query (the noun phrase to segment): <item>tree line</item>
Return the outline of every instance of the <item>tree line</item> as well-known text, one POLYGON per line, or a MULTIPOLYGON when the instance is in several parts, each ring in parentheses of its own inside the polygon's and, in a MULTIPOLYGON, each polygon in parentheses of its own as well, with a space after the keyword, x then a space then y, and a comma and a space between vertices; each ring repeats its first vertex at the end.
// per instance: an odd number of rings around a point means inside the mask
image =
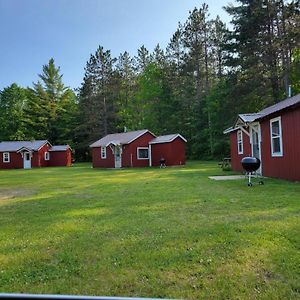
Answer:
POLYGON ((238 113, 254 112, 279 101, 287 97, 290 85, 294 94, 300 93, 300 12, 299 1, 267 0, 239 0, 236 5, 229 5, 224 8, 231 16, 231 25, 229 29, 220 17, 210 18, 208 5, 204 4, 190 12, 186 21, 178 26, 165 50, 158 44, 152 52, 142 45, 134 58, 126 51, 116 58, 112 56, 111 51, 99 46, 86 63, 85 72, 82 84, 75 92, 64 85, 60 71, 52 59, 44 66, 38 82, 29 88, 23 88, 14 83, 0 91, 0 140, 47 139, 56 144, 69 143, 75 150, 77 160, 86 160, 89 156, 88 144, 107 134, 127 130, 148 129, 157 134, 180 133, 188 139, 187 151, 189 158, 218 158, 229 154, 229 138, 223 135, 223 129, 232 125, 238 113))

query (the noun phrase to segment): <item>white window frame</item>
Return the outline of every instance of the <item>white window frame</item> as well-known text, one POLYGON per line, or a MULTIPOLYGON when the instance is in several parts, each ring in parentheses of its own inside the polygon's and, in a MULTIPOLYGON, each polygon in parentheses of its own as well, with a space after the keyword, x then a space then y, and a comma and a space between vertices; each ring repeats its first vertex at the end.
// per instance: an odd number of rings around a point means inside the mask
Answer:
POLYGON ((140 160, 149 160, 149 148, 147 147, 137 147, 137 159, 140 160), (146 158, 140 158, 139 155, 139 150, 148 150, 148 157, 146 158))
POLYGON ((242 130, 238 130, 237 133, 237 142, 238 154, 243 154, 243 134, 242 130), (240 144, 241 146, 241 151, 240 148, 240 144))
POLYGON ((271 149, 271 153, 272 157, 282 157, 283 155, 283 142, 282 133, 281 116, 274 118, 270 120, 270 135, 271 149), (272 134, 272 125, 274 122, 278 122, 279 124, 279 136, 277 137, 273 137, 272 134), (274 152, 273 145, 273 139, 276 139, 274 138, 279 138, 280 150, 280 152, 274 152))
POLYGON ((3 152, 3 163, 10 163, 10 153, 8 152, 3 152))
POLYGON ((44 157, 45 161, 49 161, 50 159, 50 153, 49 152, 45 152, 44 155, 44 157))
POLYGON ((106 159, 107 158, 107 154, 106 147, 105 146, 101 146, 101 150, 100 148, 101 154, 101 159, 106 159))

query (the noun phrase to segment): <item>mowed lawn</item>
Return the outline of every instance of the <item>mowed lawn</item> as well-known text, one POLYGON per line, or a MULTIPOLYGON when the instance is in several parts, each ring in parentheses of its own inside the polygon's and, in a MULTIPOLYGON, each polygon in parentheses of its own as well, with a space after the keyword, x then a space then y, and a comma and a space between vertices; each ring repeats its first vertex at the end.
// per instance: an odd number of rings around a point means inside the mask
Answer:
POLYGON ((189 162, 187 166, 162 169, 154 168, 115 170, 92 169, 89 164, 79 164, 69 168, 49 168, 26 170, 1 170, 0 176, 0 292, 43 293, 120 296, 160 297, 198 299, 300 299, 300 184, 267 178, 264 186, 256 184, 251 188, 247 187, 245 180, 225 181, 212 181, 207 176, 224 174, 215 162, 189 162))

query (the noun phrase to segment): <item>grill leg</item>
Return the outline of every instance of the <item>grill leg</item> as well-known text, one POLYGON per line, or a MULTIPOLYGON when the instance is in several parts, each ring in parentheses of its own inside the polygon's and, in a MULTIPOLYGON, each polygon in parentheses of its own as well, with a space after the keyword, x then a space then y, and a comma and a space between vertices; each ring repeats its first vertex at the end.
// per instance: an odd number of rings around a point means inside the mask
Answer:
POLYGON ((248 176, 248 186, 251 187, 252 186, 251 179, 251 174, 249 171, 248 176))

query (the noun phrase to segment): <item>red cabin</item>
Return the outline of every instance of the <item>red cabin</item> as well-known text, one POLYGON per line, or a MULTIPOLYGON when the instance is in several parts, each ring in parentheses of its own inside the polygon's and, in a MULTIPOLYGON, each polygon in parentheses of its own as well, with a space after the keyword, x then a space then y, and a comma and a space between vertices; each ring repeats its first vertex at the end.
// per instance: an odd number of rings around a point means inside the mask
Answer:
POLYGON ((244 156, 253 156, 261 159, 261 166, 259 171, 262 175, 296 181, 300 181, 300 122, 300 94, 291 97, 272 106, 268 107, 257 113, 247 114, 240 114, 235 122, 234 126, 223 132, 230 134, 231 148, 231 160, 233 170, 239 171, 243 171, 240 161, 244 156))
POLYGON ((184 165, 186 160, 185 155, 185 146, 187 141, 182 135, 178 134, 172 134, 170 135, 160 136, 154 139, 149 143, 151 155, 152 159, 150 165, 155 166, 159 166, 161 163, 161 159, 165 160, 165 166, 180 165, 184 165))
POLYGON ((71 148, 67 145, 53 146, 46 140, 37 140, 35 141, 5 141, 0 143, 0 169, 10 169, 21 168, 28 169, 36 167, 59 166, 67 166, 71 165, 71 148))
POLYGON ((157 137, 148 130, 130 131, 129 132, 110 134, 97 141, 90 145, 92 149, 92 155, 93 167, 113 168, 130 167, 143 167, 157 165, 160 158, 164 157, 166 161, 166 165, 174 165, 185 164, 185 145, 186 141, 180 134, 157 137))

